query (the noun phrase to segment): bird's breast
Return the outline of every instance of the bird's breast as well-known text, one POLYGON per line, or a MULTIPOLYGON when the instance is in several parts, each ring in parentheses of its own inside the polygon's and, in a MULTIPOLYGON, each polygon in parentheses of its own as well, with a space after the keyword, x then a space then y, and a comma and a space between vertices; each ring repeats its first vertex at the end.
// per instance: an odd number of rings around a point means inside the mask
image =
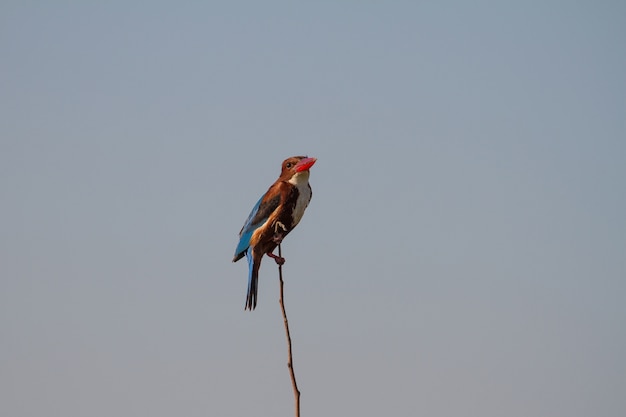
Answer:
POLYGON ((293 206, 292 215, 292 228, 298 224, 302 217, 311 199, 312 192, 308 182, 304 183, 296 184, 297 194, 296 200, 293 206))

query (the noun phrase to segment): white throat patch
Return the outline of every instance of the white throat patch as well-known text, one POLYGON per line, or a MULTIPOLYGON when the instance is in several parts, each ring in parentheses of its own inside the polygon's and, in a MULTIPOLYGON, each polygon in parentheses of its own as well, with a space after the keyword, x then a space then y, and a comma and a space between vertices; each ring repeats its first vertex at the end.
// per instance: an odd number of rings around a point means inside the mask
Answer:
POLYGON ((310 173, 309 171, 301 171, 292 176, 290 180, 288 182, 299 187, 302 184, 308 184, 308 181, 310 173))

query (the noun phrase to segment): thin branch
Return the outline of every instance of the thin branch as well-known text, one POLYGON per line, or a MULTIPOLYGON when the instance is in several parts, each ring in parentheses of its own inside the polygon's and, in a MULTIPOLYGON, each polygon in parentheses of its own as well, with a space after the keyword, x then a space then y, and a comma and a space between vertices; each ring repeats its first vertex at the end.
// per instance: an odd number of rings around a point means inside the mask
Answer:
MULTIPOLYGON (((286 335, 288 352, 288 366, 291 379, 295 402, 295 416, 300 417, 300 392, 298 389, 293 365, 292 350, 292 346, 288 322, 284 304, 283 290, 284 284, 282 274, 282 265, 279 264, 280 296, 279 301, 283 317, 286 335)), ((280 243, 278 246, 278 256, 282 258, 281 248, 280 243)))

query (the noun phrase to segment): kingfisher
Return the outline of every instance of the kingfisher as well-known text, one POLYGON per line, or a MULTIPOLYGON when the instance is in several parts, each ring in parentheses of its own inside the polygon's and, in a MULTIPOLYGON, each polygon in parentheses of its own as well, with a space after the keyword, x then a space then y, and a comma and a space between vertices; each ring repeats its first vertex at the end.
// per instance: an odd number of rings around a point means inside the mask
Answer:
POLYGON ((309 169, 315 164, 316 158, 304 156, 294 156, 283 160, 280 176, 261 197, 253 208, 239 233, 240 238, 233 259, 233 263, 246 256, 249 268, 247 295, 245 309, 251 311, 255 309, 257 302, 258 276, 260 266, 263 256, 267 255, 275 260, 278 265, 284 265, 285 259, 272 253, 290 231, 299 223, 312 197, 312 190, 308 181, 310 173, 309 169))

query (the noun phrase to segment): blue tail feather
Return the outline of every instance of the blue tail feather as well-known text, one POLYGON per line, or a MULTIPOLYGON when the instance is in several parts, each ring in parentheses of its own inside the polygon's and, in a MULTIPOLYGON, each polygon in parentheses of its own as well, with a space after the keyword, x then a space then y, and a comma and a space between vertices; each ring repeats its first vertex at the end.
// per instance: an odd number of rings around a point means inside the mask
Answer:
POLYGON ((260 262, 255 262, 252 251, 252 247, 249 247, 246 252, 246 256, 248 263, 249 271, 247 296, 245 309, 254 310, 256 306, 257 301, 258 277, 259 266, 260 262))

